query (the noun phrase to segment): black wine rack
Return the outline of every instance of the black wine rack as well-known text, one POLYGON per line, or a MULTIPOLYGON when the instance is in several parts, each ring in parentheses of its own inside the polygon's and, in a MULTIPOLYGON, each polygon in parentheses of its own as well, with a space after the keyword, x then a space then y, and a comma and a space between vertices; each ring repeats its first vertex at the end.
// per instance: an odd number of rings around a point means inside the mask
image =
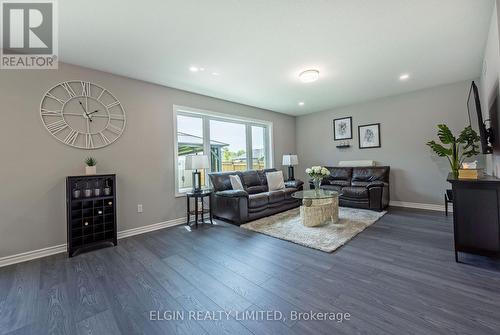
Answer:
POLYGON ((66 180, 67 204, 67 245, 69 258, 81 252, 87 251, 106 246, 117 245, 116 193, 116 176, 113 174, 105 175, 77 176, 69 176, 66 180))

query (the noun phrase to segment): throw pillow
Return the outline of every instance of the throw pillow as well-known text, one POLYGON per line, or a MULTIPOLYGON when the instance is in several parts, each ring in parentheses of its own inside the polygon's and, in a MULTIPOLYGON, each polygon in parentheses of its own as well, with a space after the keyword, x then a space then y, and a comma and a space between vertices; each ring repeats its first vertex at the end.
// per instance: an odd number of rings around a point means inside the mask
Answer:
POLYGON ((231 175, 229 176, 231 184, 233 190, 244 190, 240 177, 237 175, 231 175))
POLYGON ((282 171, 278 171, 274 172, 270 172, 266 173, 266 177, 268 185, 270 191, 280 190, 285 188, 284 180, 282 171))

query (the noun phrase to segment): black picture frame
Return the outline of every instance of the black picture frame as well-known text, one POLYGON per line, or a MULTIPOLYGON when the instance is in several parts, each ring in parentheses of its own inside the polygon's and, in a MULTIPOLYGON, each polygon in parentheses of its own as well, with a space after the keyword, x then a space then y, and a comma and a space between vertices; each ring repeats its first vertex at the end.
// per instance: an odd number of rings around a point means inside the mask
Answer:
POLYGON ((333 120, 333 121, 334 141, 343 140, 348 140, 353 138, 352 123, 352 117, 344 117, 342 118, 338 118, 333 120), (349 125, 350 137, 340 137, 338 136, 337 131, 336 122, 342 121, 343 120, 349 120, 349 125))
POLYGON ((359 125, 358 128, 358 135, 359 149, 364 149, 381 148, 381 140, 380 127, 380 123, 372 123, 374 124, 359 125), (374 145, 366 145, 366 143, 362 143, 362 129, 365 128, 369 128, 371 127, 376 127, 376 132, 374 145))

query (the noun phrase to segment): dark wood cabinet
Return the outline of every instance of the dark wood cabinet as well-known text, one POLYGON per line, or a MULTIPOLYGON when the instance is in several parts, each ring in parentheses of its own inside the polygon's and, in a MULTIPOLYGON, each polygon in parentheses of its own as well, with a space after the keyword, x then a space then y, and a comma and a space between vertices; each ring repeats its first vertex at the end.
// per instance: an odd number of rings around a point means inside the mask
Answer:
POLYGON ((113 173, 108 175, 74 176, 67 177, 66 182, 67 216, 67 246, 69 258, 81 252, 109 245, 117 245, 116 193, 116 177, 113 173))
POLYGON ((458 179, 449 174, 448 181, 452 184, 453 198, 453 214, 454 224, 455 254, 456 260, 458 263, 458 251, 489 256, 500 256, 500 179, 490 176, 486 176, 478 180, 466 179, 458 179))

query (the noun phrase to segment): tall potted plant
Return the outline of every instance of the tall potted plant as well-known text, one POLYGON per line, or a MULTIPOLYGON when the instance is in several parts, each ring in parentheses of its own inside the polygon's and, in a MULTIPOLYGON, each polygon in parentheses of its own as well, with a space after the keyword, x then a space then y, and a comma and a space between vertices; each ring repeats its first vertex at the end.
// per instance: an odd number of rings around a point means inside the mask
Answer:
POLYGON ((447 158, 450 164, 451 170, 455 178, 458 177, 458 171, 465 158, 471 157, 480 154, 478 142, 480 139, 477 133, 469 126, 463 129, 459 136, 456 138, 446 124, 438 124, 438 137, 442 144, 437 143, 433 140, 426 143, 438 156, 447 158), (447 145, 448 147, 442 146, 447 145))

